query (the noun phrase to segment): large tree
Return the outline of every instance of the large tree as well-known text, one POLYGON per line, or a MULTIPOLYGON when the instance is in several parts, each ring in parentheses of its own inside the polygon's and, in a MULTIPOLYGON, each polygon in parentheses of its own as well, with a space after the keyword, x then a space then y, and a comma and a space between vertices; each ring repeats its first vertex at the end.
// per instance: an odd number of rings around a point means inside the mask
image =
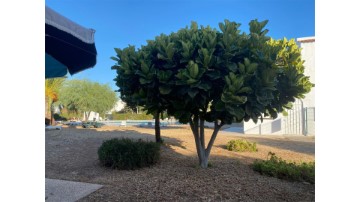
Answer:
POLYGON ((132 89, 127 93, 130 97, 142 100, 145 105, 150 104, 149 108, 161 111, 166 109, 169 115, 174 115, 182 123, 189 123, 194 136, 200 166, 206 168, 208 164, 208 159, 213 144, 219 131, 224 124, 230 124, 235 121, 239 122, 251 120, 257 122, 268 116, 274 118, 285 109, 289 109, 296 98, 303 98, 304 94, 308 93, 313 85, 304 74, 304 68, 299 49, 294 40, 274 40, 267 36, 268 30, 264 29, 268 21, 260 22, 254 19, 249 23, 250 29, 249 34, 239 31, 239 23, 226 21, 219 24, 220 31, 207 27, 199 27, 194 21, 190 28, 187 27, 169 35, 160 35, 146 45, 137 50, 131 46, 118 52, 118 74, 129 75, 133 83, 126 83, 124 90, 132 89), (205 142, 204 127, 205 121, 214 122, 214 130, 208 143, 205 142), (144 90, 143 85, 151 81, 152 86, 144 90), (138 90, 133 90, 137 84, 139 86, 138 90), (154 105, 160 99, 158 106, 154 105), (132 62, 121 63, 124 61, 132 62))
POLYGON ((57 102, 59 95, 59 90, 65 80, 65 78, 53 78, 49 79, 46 79, 45 82, 45 117, 49 119, 50 120, 50 124, 53 125, 53 123, 54 117, 53 119, 54 113, 54 103, 57 102))
POLYGON ((71 111, 76 111, 80 113, 85 113, 85 118, 87 122, 91 111, 96 112, 103 115, 114 107, 118 99, 116 93, 111 89, 109 85, 104 85, 94 82, 87 80, 67 80, 60 89, 60 93, 59 100, 61 104, 71 111))

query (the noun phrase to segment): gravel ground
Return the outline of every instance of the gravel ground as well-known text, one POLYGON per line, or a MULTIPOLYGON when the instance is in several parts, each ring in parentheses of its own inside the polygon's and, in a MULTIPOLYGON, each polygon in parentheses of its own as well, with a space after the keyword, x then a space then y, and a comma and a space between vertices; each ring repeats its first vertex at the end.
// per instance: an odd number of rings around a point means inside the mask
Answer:
MULTIPOLYGON (((87 196, 79 201, 293 201, 315 201, 315 185, 299 182, 291 182, 261 175, 251 169, 249 165, 256 159, 266 159, 269 151, 286 160, 301 162, 315 161, 315 137, 291 136, 236 135, 226 132, 220 132, 211 151, 209 162, 213 165, 206 169, 201 169, 198 164, 194 140, 189 127, 162 128, 161 132, 165 143, 162 147, 160 162, 151 167, 132 171, 113 170, 100 166, 96 152, 104 140, 114 138, 129 137, 135 139, 154 140, 154 130, 149 128, 108 126, 98 129, 83 129, 78 126, 69 127, 63 126, 63 130, 46 131, 46 173, 46 178, 67 180, 99 184, 104 185, 101 189, 87 196), (257 143, 259 151, 254 153, 247 152, 243 153, 237 153, 225 150, 225 145, 229 140, 241 138, 257 143)), ((212 129, 206 129, 206 139, 209 140, 212 129)))

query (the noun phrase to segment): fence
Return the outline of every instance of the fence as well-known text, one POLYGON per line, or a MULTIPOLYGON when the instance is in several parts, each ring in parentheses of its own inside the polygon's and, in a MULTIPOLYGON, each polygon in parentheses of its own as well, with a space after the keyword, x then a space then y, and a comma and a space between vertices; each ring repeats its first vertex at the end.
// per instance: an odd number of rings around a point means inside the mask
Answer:
POLYGON ((308 107, 304 108, 301 100, 297 100, 293 105, 293 109, 287 110, 288 116, 283 116, 277 119, 268 121, 257 125, 249 129, 245 129, 245 134, 273 134, 296 135, 315 135, 315 107, 308 107))

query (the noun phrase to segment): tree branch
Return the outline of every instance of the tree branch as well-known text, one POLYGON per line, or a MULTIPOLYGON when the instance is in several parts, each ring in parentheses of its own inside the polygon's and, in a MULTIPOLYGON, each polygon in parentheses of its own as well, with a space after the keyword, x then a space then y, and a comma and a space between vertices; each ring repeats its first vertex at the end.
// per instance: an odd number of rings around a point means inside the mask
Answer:
POLYGON ((201 115, 200 120, 200 142, 203 149, 205 149, 206 144, 205 146, 204 128, 204 119, 201 115))
POLYGON ((221 121, 220 125, 219 123, 218 125, 216 120, 214 123, 214 130, 212 134, 211 138, 206 149, 206 157, 210 156, 209 155, 214 142, 220 129, 224 124, 225 123, 221 121))

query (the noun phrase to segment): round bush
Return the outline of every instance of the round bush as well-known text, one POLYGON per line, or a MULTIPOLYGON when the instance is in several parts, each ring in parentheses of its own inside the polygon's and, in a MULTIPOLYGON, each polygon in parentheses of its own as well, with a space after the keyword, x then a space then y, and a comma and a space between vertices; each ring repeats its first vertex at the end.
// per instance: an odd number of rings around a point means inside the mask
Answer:
POLYGON ((160 144, 153 142, 145 142, 139 139, 138 141, 134 141, 128 138, 119 139, 115 138, 110 140, 104 141, 98 150, 99 159, 102 165, 116 169, 132 169, 139 168, 152 165, 159 161, 160 154, 160 144))
POLYGON ((227 143, 226 147, 229 151, 244 152, 246 151, 255 152, 257 151, 257 147, 255 142, 253 143, 247 141, 245 140, 240 139, 236 140, 232 140, 227 143))

